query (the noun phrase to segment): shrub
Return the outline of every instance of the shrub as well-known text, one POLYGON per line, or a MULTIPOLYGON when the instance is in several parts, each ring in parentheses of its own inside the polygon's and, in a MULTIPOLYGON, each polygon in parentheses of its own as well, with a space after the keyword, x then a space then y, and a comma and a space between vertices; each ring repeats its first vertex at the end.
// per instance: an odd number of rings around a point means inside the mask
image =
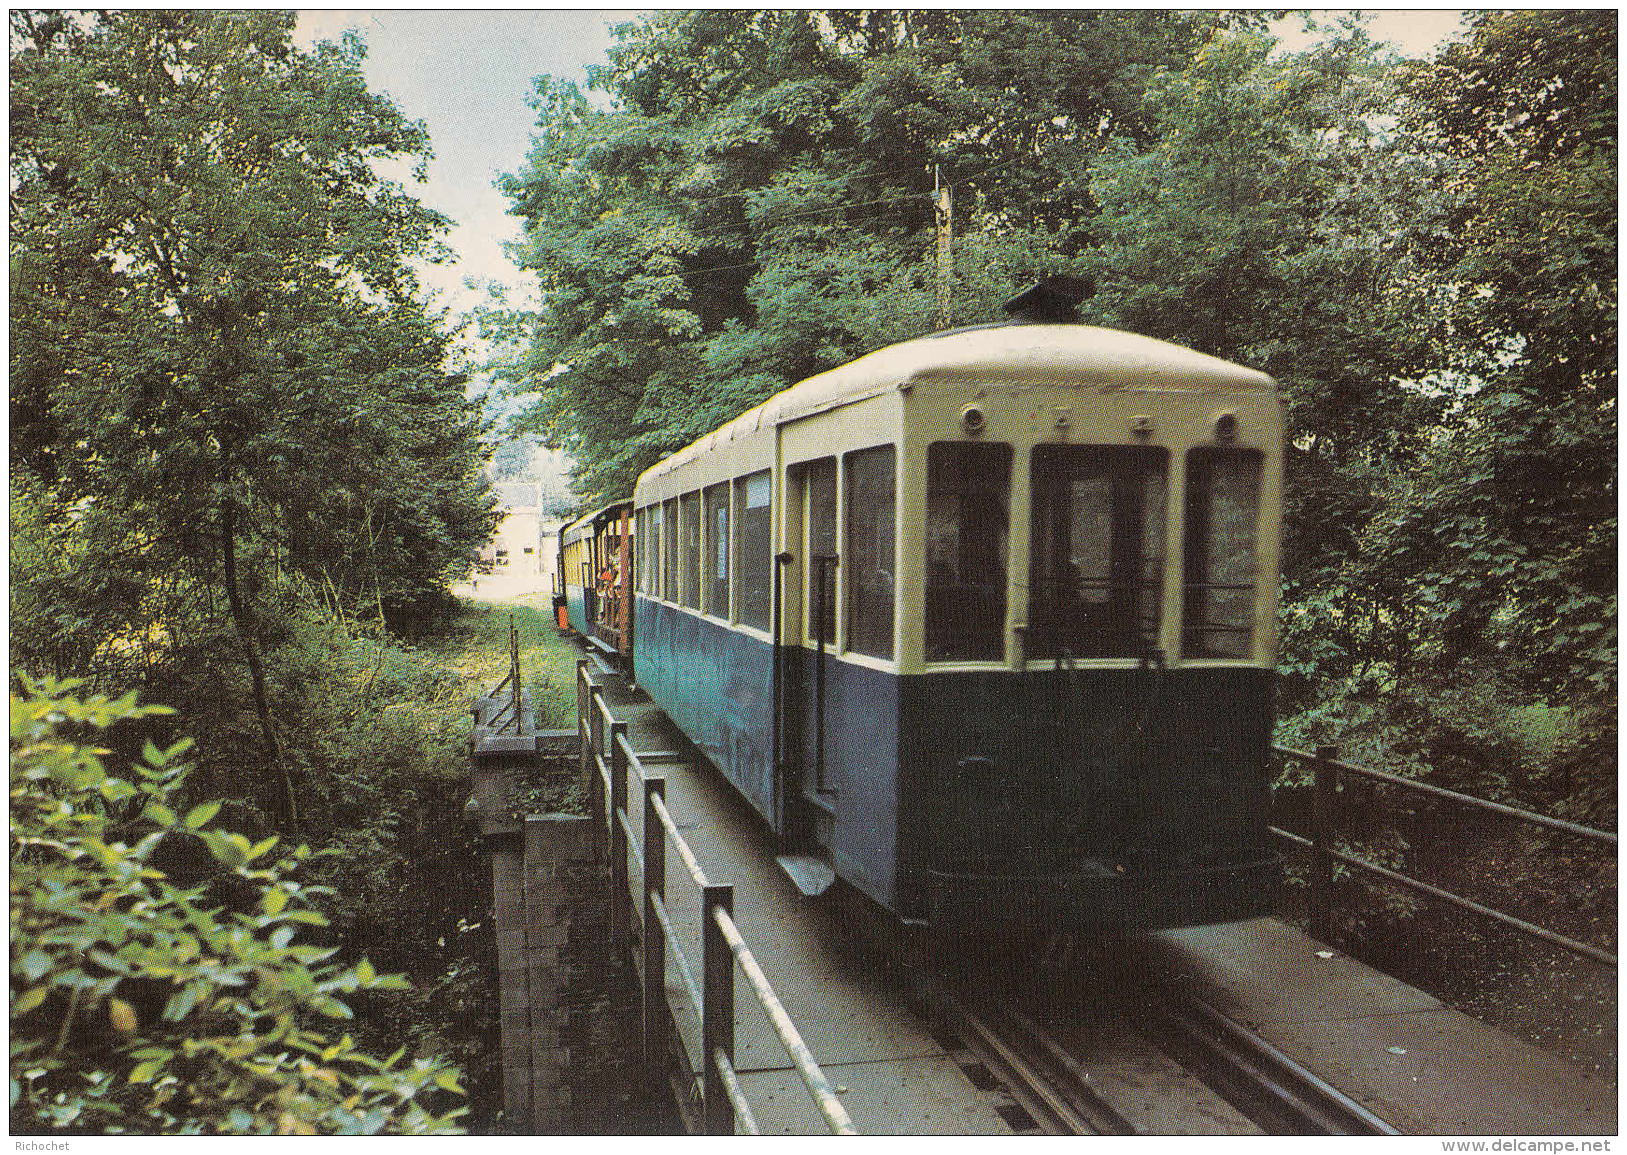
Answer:
POLYGON ((323 889, 300 884, 295 872, 312 853, 303 845, 277 858, 277 837, 254 843, 239 833, 208 828, 221 806, 213 800, 176 812, 186 739, 163 751, 150 744, 123 777, 108 772, 103 748, 82 743, 116 724, 170 710, 125 698, 74 698, 79 682, 21 679, 25 692, 11 698, 11 1121, 13 1131, 68 1129, 79 1133, 246 1134, 456 1133, 462 1092, 455 1071, 434 1059, 377 1059, 358 1050, 348 1033, 333 1041, 328 1024, 353 1017, 346 995, 406 987, 400 976, 378 974, 365 959, 347 967, 330 961, 336 951, 297 942, 298 930, 328 922, 313 901, 323 889), (175 878, 189 864, 205 864, 199 878, 175 878))

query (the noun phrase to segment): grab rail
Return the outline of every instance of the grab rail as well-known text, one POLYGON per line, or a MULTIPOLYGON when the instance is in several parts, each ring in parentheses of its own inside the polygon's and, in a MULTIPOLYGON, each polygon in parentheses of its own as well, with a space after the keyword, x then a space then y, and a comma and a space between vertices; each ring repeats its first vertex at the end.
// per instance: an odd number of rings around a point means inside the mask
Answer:
POLYGON ((577 666, 578 732, 582 740, 582 776, 590 788, 596 844, 608 854, 612 878, 611 941, 624 943, 636 917, 641 948, 642 1036, 645 1077, 653 1083, 660 1078, 670 1028, 676 1022, 666 999, 665 977, 668 947, 686 996, 701 1024, 702 1073, 698 1089, 704 1134, 760 1133, 734 1066, 734 969, 740 967, 831 1134, 858 1134, 733 920, 733 885, 711 883, 665 805, 665 776, 649 773, 627 737, 628 722, 616 719, 604 699, 603 687, 590 678, 585 658, 577 666), (702 899, 702 978, 698 982, 665 903, 666 852, 669 841, 702 899), (629 811, 629 772, 636 774, 643 790, 642 838, 635 834, 629 811), (635 886, 629 870, 630 858, 639 867, 635 886))
POLYGON ((1334 806, 1341 773, 1364 778, 1528 823, 1611 847, 1618 846, 1617 834, 1474 797, 1371 768, 1338 761, 1336 746, 1322 745, 1314 753, 1281 746, 1271 747, 1277 755, 1311 765, 1313 771, 1312 828, 1309 838, 1269 825, 1268 832, 1311 855, 1310 904, 1311 933, 1328 942, 1332 933, 1334 862, 1339 862, 1378 877, 1392 884, 1475 914, 1526 935, 1609 966, 1618 966, 1617 955, 1336 849, 1331 845, 1336 833, 1334 806))

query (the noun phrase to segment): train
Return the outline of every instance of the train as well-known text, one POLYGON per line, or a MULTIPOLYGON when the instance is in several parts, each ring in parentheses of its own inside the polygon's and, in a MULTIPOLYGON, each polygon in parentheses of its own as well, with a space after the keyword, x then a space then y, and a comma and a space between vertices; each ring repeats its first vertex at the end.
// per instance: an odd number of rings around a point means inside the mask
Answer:
POLYGON ((630 660, 632 608, 630 583, 621 576, 631 572, 633 550, 631 501, 620 501, 584 514, 560 527, 553 598, 558 625, 577 634, 588 644, 614 658, 623 656, 630 660))
POLYGON ((788 873, 811 895, 838 880, 904 924, 950 933, 1145 929, 1226 921, 1271 912, 1281 869, 1267 836, 1282 486, 1284 412, 1272 377, 1161 340, 1068 321, 1026 319, 931 334, 878 350, 788 388, 641 474, 631 498, 582 517, 563 530, 560 579, 571 627, 623 661, 641 687, 758 814, 780 846, 788 873))

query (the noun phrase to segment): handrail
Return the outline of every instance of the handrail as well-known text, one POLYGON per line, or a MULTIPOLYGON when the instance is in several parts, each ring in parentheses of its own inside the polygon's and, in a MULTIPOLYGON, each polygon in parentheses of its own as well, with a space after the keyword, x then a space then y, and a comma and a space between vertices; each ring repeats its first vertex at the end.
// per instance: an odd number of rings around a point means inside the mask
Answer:
POLYGON ((687 957, 681 949, 681 942, 663 899, 658 898, 656 902, 657 918, 669 943, 673 946, 676 952, 673 960, 679 971, 681 980, 697 1017, 701 1017, 704 1013, 703 996, 699 985, 689 965, 687 957))
POLYGON ((833 1134, 857 1134, 850 1119, 791 1020, 729 914, 719 909, 713 916, 734 957, 757 996, 788 1055, 792 1059, 833 1134))
POLYGON ((1312 753, 1281 746, 1271 747, 1276 754, 1312 764, 1314 779, 1311 838, 1307 838, 1270 825, 1267 832, 1308 852, 1311 857, 1310 917, 1312 934, 1326 942, 1332 940, 1333 865, 1336 861, 1377 876, 1390 883, 1481 916, 1523 934, 1609 966, 1618 966, 1617 954, 1533 924, 1525 920, 1339 850, 1332 845, 1336 823, 1334 801, 1338 788, 1338 774, 1345 772, 1511 817, 1615 847, 1617 835, 1497 803, 1337 760, 1335 747, 1324 745, 1312 753))
POLYGON ((722 1085, 736 1116, 740 1121, 741 1126, 747 1135, 760 1135, 761 1133, 732 1062, 722 1048, 718 1048, 713 1057, 714 1062, 719 1069, 722 1085))
POLYGON ((674 845, 691 878, 698 888, 703 888, 709 884, 702 868, 680 833, 676 823, 662 799, 655 803, 654 808, 662 825, 673 840, 674 845))
POLYGON ((663 1059, 666 1024, 672 1013, 665 994, 665 958, 670 946, 682 986, 701 1023, 702 1078, 700 1084, 704 1132, 760 1134, 733 1063, 734 1034, 733 971, 739 966, 832 1134, 858 1134, 732 918, 733 886, 711 883, 664 802, 665 777, 648 774, 627 736, 628 722, 617 720, 606 702, 602 685, 590 678, 586 659, 578 663, 578 731, 582 741, 582 778, 592 797, 596 839, 609 856, 612 876, 611 929, 613 941, 620 943, 626 920, 619 895, 642 896, 643 913, 638 918, 643 948, 644 1036, 646 1075, 654 1082, 663 1059), (702 899, 702 979, 698 982, 665 903, 665 855, 669 839, 702 899), (628 798, 629 773, 643 786, 644 820, 641 837, 634 831, 628 798), (636 888, 629 874, 629 858, 639 867, 636 888))
MULTIPOLYGON (((1437 887, 1331 847, 1325 850, 1333 858, 1348 865, 1371 872, 1403 888, 1414 891, 1491 919, 1527 935, 1611 966, 1617 965, 1617 955, 1549 930, 1437 887)), ((1271 825, 1268 830, 1273 834, 1301 848, 1314 851, 1317 847, 1313 841, 1271 825)))
MULTIPOLYGON (((1478 798, 1376 769, 1329 758, 1329 764, 1339 770, 1473 807, 1490 811, 1612 846, 1618 845, 1618 833, 1601 830, 1534 812, 1478 798)), ((1279 755, 1307 762, 1316 762, 1317 754, 1282 746, 1273 746, 1272 750, 1279 755)))

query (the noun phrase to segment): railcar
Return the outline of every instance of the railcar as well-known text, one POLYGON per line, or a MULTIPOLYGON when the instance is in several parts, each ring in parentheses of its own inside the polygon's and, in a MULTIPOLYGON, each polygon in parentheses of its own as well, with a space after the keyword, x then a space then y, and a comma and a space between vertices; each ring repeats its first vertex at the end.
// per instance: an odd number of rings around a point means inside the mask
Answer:
POLYGON ((1266 841, 1267 757, 1272 721, 1283 415, 1269 376, 1154 339, 1083 325, 1036 322, 947 332, 888 347, 790 388, 643 473, 634 492, 633 653, 638 682, 774 830, 810 894, 836 876, 904 921, 942 929, 1160 927, 1241 918, 1270 910, 1279 866, 1266 841))
POLYGON ((631 656, 631 578, 634 543, 630 501, 622 501, 594 510, 561 527, 558 568, 555 578, 555 601, 562 627, 572 629, 596 648, 623 659, 631 656))

